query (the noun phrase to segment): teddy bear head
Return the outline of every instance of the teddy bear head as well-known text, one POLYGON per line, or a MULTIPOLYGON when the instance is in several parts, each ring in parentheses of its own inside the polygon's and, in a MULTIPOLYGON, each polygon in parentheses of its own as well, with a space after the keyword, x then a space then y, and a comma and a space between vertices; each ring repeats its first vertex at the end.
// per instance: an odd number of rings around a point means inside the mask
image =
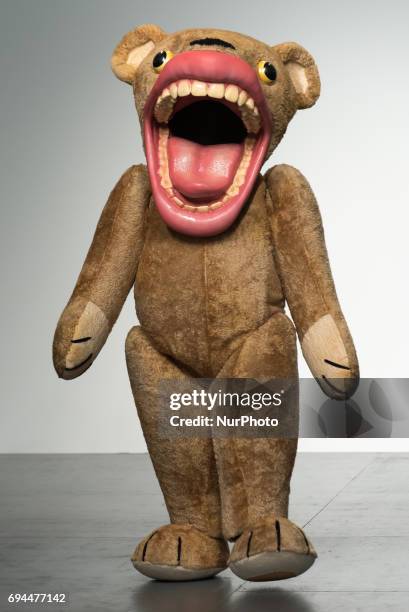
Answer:
POLYGON ((297 110, 311 107, 319 97, 320 85, 318 70, 311 55, 297 43, 284 43, 271 46, 243 34, 213 29, 189 29, 168 35, 156 25, 142 25, 125 35, 114 51, 112 58, 112 68, 118 78, 132 85, 143 134, 144 145, 154 200, 163 219, 173 230, 195 236, 212 236, 224 231, 233 224, 248 201, 262 166, 282 138, 289 122, 297 110))

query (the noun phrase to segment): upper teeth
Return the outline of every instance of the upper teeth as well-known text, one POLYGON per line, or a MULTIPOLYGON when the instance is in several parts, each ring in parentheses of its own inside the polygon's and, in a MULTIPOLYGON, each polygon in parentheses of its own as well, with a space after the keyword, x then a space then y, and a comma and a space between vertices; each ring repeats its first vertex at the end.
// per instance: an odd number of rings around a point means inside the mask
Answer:
POLYGON ((252 97, 244 90, 233 84, 213 83, 208 83, 200 81, 183 79, 171 84, 162 91, 156 102, 154 110, 154 116, 159 123, 167 123, 172 113, 175 102, 178 97, 185 97, 189 95, 219 99, 225 99, 230 102, 238 105, 241 117, 246 128, 251 133, 257 133, 260 128, 260 119, 259 112, 252 97))

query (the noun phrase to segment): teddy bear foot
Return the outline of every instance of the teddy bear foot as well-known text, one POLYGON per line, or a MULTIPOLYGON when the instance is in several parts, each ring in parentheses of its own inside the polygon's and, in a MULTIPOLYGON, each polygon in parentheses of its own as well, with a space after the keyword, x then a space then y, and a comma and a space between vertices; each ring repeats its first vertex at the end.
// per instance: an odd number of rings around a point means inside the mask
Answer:
POLYGON ((316 553, 311 543, 300 528, 284 517, 271 517, 252 529, 247 529, 236 541, 228 563, 232 572, 244 580, 253 581, 271 581, 291 578, 303 573, 311 567, 317 557, 316 553))
POLYGON ((228 545, 224 540, 211 537, 191 525, 171 524, 160 527, 145 538, 138 544, 131 559, 135 569, 150 578, 167 581, 182 581, 197 580, 211 577, 226 569, 229 553, 228 545))

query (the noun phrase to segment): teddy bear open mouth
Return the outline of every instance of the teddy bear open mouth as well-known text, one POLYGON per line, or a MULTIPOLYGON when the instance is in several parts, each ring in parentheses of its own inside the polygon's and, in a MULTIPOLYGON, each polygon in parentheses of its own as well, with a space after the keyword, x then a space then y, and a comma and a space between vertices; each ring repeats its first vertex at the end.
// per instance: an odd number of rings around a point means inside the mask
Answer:
POLYGON ((156 81, 144 107, 144 140, 150 180, 155 203, 160 214, 169 227, 181 233, 199 236, 211 236, 222 232, 234 222, 250 195, 266 155, 272 131, 272 118, 255 69, 239 57, 224 52, 195 50, 179 53, 168 62, 156 81))
POLYGON ((246 175, 261 126, 260 114, 250 94, 234 84, 212 83, 184 79, 172 83, 161 92, 154 106, 154 119, 156 124, 157 140, 158 170, 161 185, 175 204, 180 207, 193 212, 203 213, 220 208, 239 192, 246 179, 246 175))

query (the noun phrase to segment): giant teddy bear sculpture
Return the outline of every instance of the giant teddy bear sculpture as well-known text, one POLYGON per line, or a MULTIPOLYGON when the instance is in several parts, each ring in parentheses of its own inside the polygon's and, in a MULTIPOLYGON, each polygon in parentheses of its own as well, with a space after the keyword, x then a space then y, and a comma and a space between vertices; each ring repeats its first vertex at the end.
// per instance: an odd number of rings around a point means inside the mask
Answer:
POLYGON ((274 165, 263 177, 259 170, 281 140, 295 111, 313 106, 320 94, 319 74, 312 56, 297 43, 267 44, 238 33, 220 30, 194 29, 168 34, 155 25, 142 25, 126 35, 113 52, 112 67, 116 76, 132 86, 143 135, 147 164, 129 167, 115 186, 104 209, 75 289, 57 325, 53 351, 56 372, 64 379, 76 378, 88 369, 103 346, 133 285, 139 325, 131 329, 126 340, 126 356, 130 380, 145 439, 170 517, 170 525, 160 526, 139 543, 132 558, 135 568, 154 579, 189 580, 209 577, 227 568, 246 580, 274 580, 296 576, 310 567, 317 556, 304 532, 287 518, 290 484, 297 445, 297 438, 198 437, 166 438, 158 432, 160 381, 199 378, 249 378, 259 381, 297 377, 296 331, 308 366, 326 394, 335 399, 347 399, 356 389, 359 374, 355 350, 337 298, 329 266, 319 210, 308 182, 294 167, 274 165), (294 324, 283 311, 287 302, 294 324), (230 553, 227 541, 234 543, 230 553))

